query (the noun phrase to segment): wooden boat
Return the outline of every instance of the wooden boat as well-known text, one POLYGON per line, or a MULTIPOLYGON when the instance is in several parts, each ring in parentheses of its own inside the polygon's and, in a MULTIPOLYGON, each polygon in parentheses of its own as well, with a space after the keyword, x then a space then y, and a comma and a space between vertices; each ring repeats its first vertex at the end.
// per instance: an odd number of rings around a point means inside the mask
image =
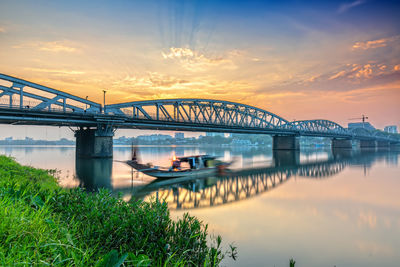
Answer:
POLYGON ((217 158, 212 156, 206 155, 194 155, 196 156, 179 157, 175 157, 172 161, 172 166, 168 168, 164 168, 156 166, 152 166, 151 164, 142 164, 137 161, 136 156, 133 156, 132 159, 126 162, 128 165, 141 172, 147 175, 155 177, 161 179, 166 179, 184 177, 190 177, 195 178, 216 175, 223 170, 227 168, 231 163, 226 163, 215 159, 217 158))

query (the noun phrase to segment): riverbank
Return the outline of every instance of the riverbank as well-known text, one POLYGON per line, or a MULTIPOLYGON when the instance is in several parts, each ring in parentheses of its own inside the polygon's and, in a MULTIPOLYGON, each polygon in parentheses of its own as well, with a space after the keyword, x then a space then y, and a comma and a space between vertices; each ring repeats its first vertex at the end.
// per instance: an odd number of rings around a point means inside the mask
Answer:
POLYGON ((122 263, 126 266, 139 265, 144 266, 177 265, 181 266, 196 265, 217 266, 225 255, 221 250, 221 237, 209 238, 206 226, 196 218, 186 214, 175 222, 171 219, 166 203, 155 201, 146 202, 140 201, 124 202, 120 197, 114 198, 109 191, 103 190, 96 194, 89 194, 80 189, 63 189, 58 186, 56 180, 49 171, 22 166, 10 158, 0 155, 0 226, 0 266, 21 265, 42 265, 111 266, 117 266, 122 263))

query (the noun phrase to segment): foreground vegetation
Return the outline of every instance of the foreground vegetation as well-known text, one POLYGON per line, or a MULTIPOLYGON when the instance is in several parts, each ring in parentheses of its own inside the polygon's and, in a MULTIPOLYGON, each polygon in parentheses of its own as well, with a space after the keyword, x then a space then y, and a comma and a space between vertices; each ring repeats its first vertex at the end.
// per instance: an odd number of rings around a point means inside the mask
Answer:
MULTIPOLYGON (((80 189, 67 190, 59 188, 54 177, 46 171, 20 165, 8 157, 0 156, 0 266, 25 265, 107 266, 189 266, 217 266, 226 254, 221 251, 221 240, 219 236, 212 239, 210 245, 207 229, 198 219, 187 214, 177 221, 171 220, 166 203, 157 201, 145 202, 139 201, 126 203, 119 197, 115 198, 107 191, 101 191, 96 194, 88 194, 80 189)), ((235 256, 234 247, 231 252, 235 256)))

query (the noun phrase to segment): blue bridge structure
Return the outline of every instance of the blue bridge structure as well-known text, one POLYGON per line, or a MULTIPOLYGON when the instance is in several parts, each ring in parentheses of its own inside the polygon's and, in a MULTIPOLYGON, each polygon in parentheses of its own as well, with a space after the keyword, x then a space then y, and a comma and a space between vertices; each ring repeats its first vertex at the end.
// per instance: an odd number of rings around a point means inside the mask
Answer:
POLYGON ((112 138, 116 129, 149 129, 182 131, 266 134, 273 136, 273 149, 280 150, 299 150, 299 136, 327 137, 332 139, 332 148, 351 148, 354 140, 358 141, 360 147, 367 147, 388 146, 400 143, 400 137, 393 135, 388 135, 379 131, 370 131, 364 128, 347 129, 332 121, 319 119, 313 120, 289 121, 271 112, 252 106, 233 102, 207 99, 170 99, 141 101, 104 105, 58 90, 4 74, 0 74, 0 123, 16 125, 37 125, 78 127, 75 131, 77 155, 83 157, 112 157, 112 138))

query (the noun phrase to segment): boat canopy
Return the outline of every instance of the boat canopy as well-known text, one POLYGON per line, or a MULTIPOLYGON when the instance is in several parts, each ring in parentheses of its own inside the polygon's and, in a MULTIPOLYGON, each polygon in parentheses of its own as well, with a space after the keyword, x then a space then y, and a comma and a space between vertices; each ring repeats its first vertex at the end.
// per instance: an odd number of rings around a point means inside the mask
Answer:
POLYGON ((177 157, 178 160, 182 162, 189 162, 191 160, 198 158, 198 159, 207 160, 213 160, 217 158, 215 156, 205 155, 192 155, 194 156, 177 157))

